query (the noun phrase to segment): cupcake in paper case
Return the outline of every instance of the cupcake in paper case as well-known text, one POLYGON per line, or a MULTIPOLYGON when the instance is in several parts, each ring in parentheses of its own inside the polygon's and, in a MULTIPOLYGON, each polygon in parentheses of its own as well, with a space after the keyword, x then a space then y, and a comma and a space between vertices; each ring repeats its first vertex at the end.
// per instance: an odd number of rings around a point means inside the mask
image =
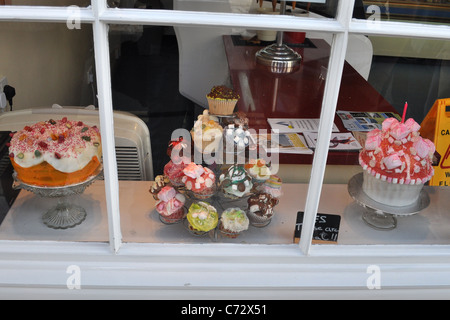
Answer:
POLYGON ((209 113, 216 115, 232 115, 235 107, 240 97, 240 96, 231 89, 223 85, 218 86, 214 86, 211 90, 206 96, 208 102, 209 108, 209 113))
POLYGON ((236 153, 243 152, 249 146, 250 140, 250 133, 251 132, 239 125, 229 124, 224 129, 225 152, 230 153, 236 153))
POLYGON ((387 118, 382 125, 382 129, 374 129, 368 133, 364 146, 359 155, 359 162, 363 169, 363 179, 362 190, 373 200, 389 206, 406 206, 414 204, 418 199, 425 183, 430 180, 434 173, 432 162, 435 146, 430 140, 422 138, 419 133, 420 125, 410 118, 403 123, 394 118, 387 118))
POLYGON ((182 181, 187 191, 192 194, 195 198, 200 199, 207 199, 214 195, 217 189, 215 178, 215 175, 211 169, 202 166, 192 162, 183 169, 183 175, 182 181))
POLYGON ((207 202, 202 201, 198 201, 191 204, 187 214, 188 230, 192 233, 196 235, 201 235, 206 233, 216 228, 218 221, 219 217, 216 208, 207 202))
POLYGON ((276 198, 280 198, 282 194, 281 190, 282 182, 281 178, 279 176, 275 175, 271 175, 263 184, 258 187, 258 190, 262 192, 270 194, 272 197, 276 198))
POLYGON ((155 200, 159 200, 158 195, 158 194, 161 190, 163 188, 166 186, 172 185, 171 184, 169 180, 166 176, 163 175, 159 175, 155 177, 155 181, 151 184, 149 191, 153 196, 153 197, 155 200))
POLYGON ((160 219, 163 223, 170 224, 178 222, 182 220, 184 216, 185 212, 184 206, 185 202, 185 197, 181 194, 176 191, 173 187, 169 186, 165 186, 159 191, 158 196, 159 200, 156 205, 156 210, 160 215, 160 219))
POLYGON ((238 199, 244 196, 249 195, 252 189, 253 185, 251 178, 242 166, 238 165, 232 165, 221 174, 219 178, 221 189, 225 197, 232 199, 238 199))
POLYGON ((245 212, 239 208, 227 208, 222 214, 220 218, 219 225, 220 233, 229 238, 234 238, 238 237, 240 233, 248 229, 249 225, 249 220, 245 212))
POLYGON ((245 168, 249 174, 253 179, 254 183, 262 183, 269 179, 271 175, 271 171, 264 160, 262 159, 250 159, 248 164, 245 165, 245 168))
POLYGON ((209 111, 205 109, 202 114, 198 116, 198 118, 195 122, 192 130, 191 131, 191 135, 196 149, 203 153, 209 154, 218 151, 222 141, 223 133, 223 128, 219 123, 216 117, 210 116, 209 111))
POLYGON ((251 196, 248 200, 248 208, 247 215, 251 225, 258 227, 262 227, 266 226, 270 223, 274 213, 274 208, 278 203, 278 199, 274 198, 270 195, 266 193, 259 193, 251 196))

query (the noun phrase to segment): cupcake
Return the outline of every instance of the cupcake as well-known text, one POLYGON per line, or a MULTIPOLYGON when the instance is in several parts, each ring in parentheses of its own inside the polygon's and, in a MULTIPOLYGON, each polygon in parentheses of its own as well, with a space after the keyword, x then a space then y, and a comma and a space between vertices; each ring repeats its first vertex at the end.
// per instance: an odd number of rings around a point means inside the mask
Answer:
POLYGON ((209 115, 208 110, 204 110, 202 114, 197 117, 199 118, 195 121, 193 129, 191 130, 191 134, 194 141, 194 145, 196 149, 203 153, 211 153, 215 152, 219 149, 220 143, 222 140, 223 128, 218 122, 217 118, 209 115))
POLYGON ((230 124, 224 128, 224 139, 226 144, 225 148, 226 152, 241 152, 245 150, 249 146, 250 138, 250 132, 241 126, 237 126, 233 124, 230 124))
POLYGON ((185 196, 177 192, 173 187, 169 186, 164 186, 157 195, 159 200, 156 205, 156 210, 160 215, 160 220, 165 223, 169 224, 178 222, 182 220, 185 212, 184 208, 185 200, 185 196))
POLYGON ((230 208, 223 211, 219 223, 219 229, 222 234, 227 237, 232 238, 236 238, 242 232, 248 229, 249 225, 249 220, 245 212, 239 208, 230 208))
POLYGON ((257 227, 264 227, 270 223, 274 213, 273 208, 278 204, 278 200, 270 195, 266 193, 260 193, 251 196, 248 200, 248 209, 247 214, 251 224, 257 227))
POLYGON ((224 117, 222 120, 224 125, 227 126, 231 124, 235 126, 241 126, 244 130, 248 130, 249 126, 249 120, 246 114, 247 113, 245 113, 241 111, 237 111, 230 117, 224 117))
POLYGON ((211 114, 220 115, 231 115, 233 112, 237 102, 239 100, 240 96, 231 89, 223 85, 219 86, 214 86, 211 90, 206 96, 209 106, 209 110, 211 114))
POLYGON ((268 179, 270 178, 271 174, 270 168, 267 166, 265 160, 261 159, 251 159, 248 164, 244 165, 247 170, 249 174, 253 179, 255 184, 256 183, 262 183, 268 179))
POLYGON ((253 186, 252 182, 250 177, 242 166, 238 165, 232 165, 223 173, 219 176, 219 181, 221 185, 221 189, 225 197, 233 199, 237 199, 249 194, 253 186))
POLYGON ((258 190, 264 193, 268 193, 269 194, 273 197, 278 199, 281 195, 281 188, 282 182, 281 178, 276 175, 271 175, 263 184, 259 186, 258 190))
POLYGON ((159 175, 155 177, 155 181, 151 184, 149 191, 153 196, 153 197, 155 200, 159 200, 158 196, 157 196, 163 187, 170 185, 170 181, 169 180, 166 176, 162 175, 159 175))
POLYGON ((182 179, 184 175, 183 170, 187 165, 184 161, 178 162, 180 163, 175 163, 174 161, 170 160, 164 167, 163 171, 165 176, 167 177, 173 186, 183 186, 184 183, 183 183, 182 179))
POLYGON ((403 123, 394 118, 387 118, 382 124, 382 129, 374 129, 368 133, 364 146, 359 155, 359 162, 363 169, 363 179, 362 190, 373 200, 389 206, 406 206, 414 204, 418 199, 425 183, 430 180, 434 173, 432 162, 435 146, 430 140, 420 137, 419 133, 420 125, 411 118, 403 123))
POLYGON ((214 194, 216 190, 215 175, 211 169, 198 165, 192 162, 183 169, 183 175, 182 181, 187 191, 191 193, 198 199, 205 199, 209 198, 214 194))
POLYGON ((216 208, 208 203, 203 201, 195 202, 190 206, 187 214, 188 228, 190 232, 197 235, 201 235, 212 230, 217 227, 218 221, 218 214, 216 208))

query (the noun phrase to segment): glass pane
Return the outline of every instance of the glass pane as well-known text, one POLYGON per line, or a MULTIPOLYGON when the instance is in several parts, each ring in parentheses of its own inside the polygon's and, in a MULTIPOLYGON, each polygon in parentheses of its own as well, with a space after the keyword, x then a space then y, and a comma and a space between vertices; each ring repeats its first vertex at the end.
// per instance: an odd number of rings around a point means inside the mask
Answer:
POLYGON ((338 244, 450 244, 450 239, 447 232, 450 222, 445 211, 450 193, 448 177, 448 130, 450 126, 447 107, 450 103, 450 58, 447 54, 450 41, 399 38, 367 37, 351 34, 346 59, 335 121, 342 131, 353 135, 352 139, 359 141, 364 149, 355 149, 346 156, 347 166, 339 168, 331 163, 332 157, 340 152, 335 149, 351 146, 351 142, 345 139, 336 139, 330 142, 330 149, 328 171, 337 173, 335 184, 325 181, 319 212, 340 217, 338 244), (437 119, 437 125, 428 119, 437 119), (362 68, 369 63, 370 69, 362 68), (433 117, 431 110, 437 110, 433 117))
MULTIPOLYGON (((220 217, 226 209, 238 207, 248 214, 249 210, 248 198, 255 192, 250 186, 259 184, 256 173, 270 169, 270 174, 260 174, 259 180, 275 175, 282 179, 280 200, 271 200, 268 211, 271 218, 262 222, 271 223, 261 228, 252 224, 235 239, 228 238, 220 233, 219 229, 200 237, 192 234, 186 225, 189 220, 185 219, 171 225, 158 210, 164 213, 164 200, 161 208, 157 209, 157 201, 149 190, 154 183, 148 180, 136 181, 120 180, 121 225, 124 241, 147 242, 191 242, 278 243, 293 243, 297 212, 302 211, 305 203, 313 155, 312 151, 305 146, 298 154, 271 152, 266 153, 263 144, 257 150, 251 139, 246 142, 245 135, 237 137, 236 143, 242 142, 245 150, 235 155, 235 149, 227 150, 227 129, 238 129, 240 124, 253 135, 271 132, 267 118, 289 118, 316 119, 320 117, 323 93, 330 51, 330 46, 322 34, 284 34, 283 43, 302 56, 301 64, 290 73, 278 73, 256 60, 257 52, 273 45, 275 41, 256 41, 241 34, 246 31, 227 28, 135 26, 111 26, 109 35, 111 55, 111 71, 114 109, 137 114, 147 125, 150 132, 154 173, 156 177, 165 175, 182 186, 177 190, 186 196, 185 208, 186 212, 193 202, 202 201, 197 198, 195 183, 198 182, 203 195, 207 197, 209 173, 194 181, 186 178, 200 173, 191 168, 183 173, 168 149, 170 141, 177 142, 180 135, 184 137, 186 157, 191 156, 185 166, 191 163, 213 170, 215 182, 225 181, 213 196, 204 200, 213 202, 220 217), (225 85, 240 95, 235 109, 231 106, 230 116, 218 115, 211 124, 200 117, 206 109, 216 115, 219 111, 209 104, 206 96, 214 86, 225 85), (201 144, 197 138, 195 127, 207 129, 219 126, 222 133, 219 140, 226 151, 212 154, 200 152, 201 144), (247 174, 230 185, 226 175, 220 178, 233 165, 238 165, 237 173, 247 170, 247 174), (227 198, 230 192, 236 192, 238 199, 227 198), (237 111, 241 112, 243 123, 238 117, 237 111), (255 174, 256 179, 251 179, 249 172, 255 174), (265 157, 265 163, 255 161, 265 157)), ((275 197, 280 183, 273 177, 267 185, 272 187, 275 197)), ((288 143, 287 139, 277 140, 282 144, 288 143)), ((260 185, 257 190, 266 190, 260 185)))
POLYGON ((371 20, 394 21, 401 21, 420 22, 442 24, 448 25, 450 22, 450 1, 446 0, 429 1, 425 0, 415 1, 409 1, 405 0, 397 1, 384 1, 379 0, 375 1, 356 1, 359 5, 359 7, 364 7, 366 18, 371 20))
POLYGON ((91 4, 90 0, 0 0, 0 5, 6 5, 29 6, 67 6, 76 5, 80 7, 86 7, 90 5, 91 4))
POLYGON ((85 110, 86 106, 95 105, 93 85, 89 76, 94 70, 94 63, 92 41, 92 26, 83 24, 78 28, 69 29, 66 24, 46 23, 20 23, 0 22, 0 38, 2 45, 0 66, 3 89, 7 102, 0 115, 0 128, 2 140, 2 188, 1 197, 2 207, 0 231, 0 239, 17 240, 96 241, 109 241, 104 185, 98 175, 101 170, 101 146, 98 110, 85 110), (11 163, 18 179, 13 187, 11 163))

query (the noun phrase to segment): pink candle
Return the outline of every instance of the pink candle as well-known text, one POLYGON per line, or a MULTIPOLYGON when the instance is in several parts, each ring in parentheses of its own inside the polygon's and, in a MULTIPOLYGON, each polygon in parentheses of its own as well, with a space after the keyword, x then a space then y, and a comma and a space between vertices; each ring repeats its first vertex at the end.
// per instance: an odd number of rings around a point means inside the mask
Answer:
POLYGON ((408 107, 408 103, 406 102, 404 106, 404 108, 402 118, 402 123, 404 123, 407 109, 408 107))

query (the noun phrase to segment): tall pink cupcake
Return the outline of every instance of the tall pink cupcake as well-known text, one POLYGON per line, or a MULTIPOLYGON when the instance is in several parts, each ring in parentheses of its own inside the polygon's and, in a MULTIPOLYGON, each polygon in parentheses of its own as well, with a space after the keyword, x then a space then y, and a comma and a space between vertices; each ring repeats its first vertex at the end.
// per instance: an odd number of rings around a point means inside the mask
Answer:
POLYGON ((177 192, 172 186, 167 186, 162 188, 158 195, 159 200, 156 205, 156 209, 160 216, 161 221, 168 224, 179 222, 184 217, 185 211, 184 205, 185 203, 185 196, 177 192))
POLYGON ((212 170, 206 167, 196 164, 192 162, 183 170, 184 176, 182 179, 183 182, 187 191, 193 194, 194 197, 198 199, 207 199, 214 195, 216 191, 216 186, 215 175, 212 170))

